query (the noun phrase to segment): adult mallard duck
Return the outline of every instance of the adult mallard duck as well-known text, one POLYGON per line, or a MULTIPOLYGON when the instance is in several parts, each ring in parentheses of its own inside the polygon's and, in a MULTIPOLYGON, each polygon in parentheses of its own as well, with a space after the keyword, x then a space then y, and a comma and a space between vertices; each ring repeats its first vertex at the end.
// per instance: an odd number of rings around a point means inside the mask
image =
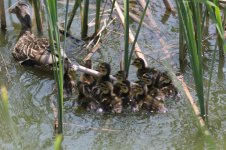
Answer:
MULTIPOLYGON (((50 66, 54 63, 54 59, 58 61, 58 56, 54 55, 50 52, 50 46, 49 39, 45 38, 39 38, 34 35, 31 31, 32 26, 31 21, 31 17, 29 13, 29 6, 27 3, 23 2, 18 2, 16 6, 12 8, 9 9, 9 12, 16 15, 20 22, 22 27, 21 30, 21 34, 17 42, 13 48, 12 49, 12 54, 13 56, 20 64, 28 66, 50 66)), ((61 49, 61 56, 63 56, 63 58, 67 58, 67 55, 61 49)))

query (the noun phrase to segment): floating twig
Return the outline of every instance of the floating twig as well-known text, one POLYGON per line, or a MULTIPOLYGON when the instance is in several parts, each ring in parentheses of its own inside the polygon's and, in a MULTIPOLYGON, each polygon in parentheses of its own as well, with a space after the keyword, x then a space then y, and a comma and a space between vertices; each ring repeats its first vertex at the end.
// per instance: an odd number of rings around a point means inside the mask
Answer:
POLYGON ((170 0, 163 0, 164 3, 166 7, 166 9, 174 13, 175 13, 175 9, 174 9, 172 4, 170 0))

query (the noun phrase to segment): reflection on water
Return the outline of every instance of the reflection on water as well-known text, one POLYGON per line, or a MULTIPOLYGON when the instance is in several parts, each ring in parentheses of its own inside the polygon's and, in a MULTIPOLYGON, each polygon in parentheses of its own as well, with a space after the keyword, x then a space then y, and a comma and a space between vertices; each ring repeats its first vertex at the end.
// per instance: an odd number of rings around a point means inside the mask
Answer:
MULTIPOLYGON (((192 110, 184 96, 179 102, 173 101, 167 101, 169 112, 166 114, 136 114, 126 113, 118 115, 112 114, 95 114, 76 109, 70 107, 74 97, 65 101, 64 123, 65 121, 63 148, 68 150, 75 149, 172 149, 203 149, 211 146, 203 136, 193 115, 192 110)), ((45 72, 21 66, 14 60, 11 54, 10 49, 16 41, 20 27, 16 18, 7 14, 8 28, 6 33, 0 33, 0 50, 5 62, 0 57, 0 84, 7 87, 10 97, 9 104, 11 116, 18 130, 17 138, 20 139, 18 144, 21 149, 53 149, 53 141, 54 137, 53 130, 53 121, 54 116, 51 107, 51 102, 56 102, 56 95, 53 91, 54 82, 52 73, 47 71, 45 72)), ((225 64, 225 59, 219 57, 214 66, 214 72, 218 72, 213 77, 211 92, 210 107, 210 115, 209 119, 210 131, 218 143, 218 148, 222 149, 226 149, 226 137, 225 133, 226 125, 226 102, 225 75, 226 71, 225 64)), ((180 67, 178 59, 179 57, 178 48, 178 21, 176 16, 169 15, 164 19, 164 6, 153 2, 151 9, 154 8, 153 15, 156 22, 160 25, 167 40, 167 46, 172 56, 173 64, 173 69, 176 73, 180 67)), ((122 35, 113 34, 110 38, 93 57, 95 66, 100 60, 111 62, 114 74, 119 68, 118 60, 123 48, 123 43, 119 42, 123 40, 122 35)), ((143 28, 138 39, 140 45, 148 59, 150 65, 165 69, 159 62, 159 59, 165 57, 163 52, 159 50, 161 45, 152 32, 147 29, 143 28)), ((9 131, 7 125, 0 121, 0 149, 13 149, 13 139, 15 139, 9 131)), ((67 49, 73 60, 80 60, 85 54, 80 52, 72 42, 68 40, 67 49), (73 49, 77 50, 76 54, 73 49)), ((187 65, 184 77, 188 81, 190 87, 194 87, 191 77, 191 71, 187 65)), ((206 61, 207 69, 205 75, 207 84, 209 79, 208 73, 210 66, 209 60, 206 61)), ((130 80, 136 80, 135 69, 131 67, 130 80)), ((114 30, 118 31, 121 23, 115 23, 114 30)), ((75 22, 72 28, 79 29, 79 24, 75 22)), ((79 37, 78 32, 73 30, 72 33, 79 37)), ((209 55, 207 58, 211 58, 212 52, 210 50, 209 55)), ((133 23, 132 27, 136 28, 137 24, 133 23)), ((214 39, 208 41, 213 44, 214 39)), ((63 14, 63 9, 61 9, 61 17, 63 14)), ((8 2, 5 0, 7 8, 8 2)))

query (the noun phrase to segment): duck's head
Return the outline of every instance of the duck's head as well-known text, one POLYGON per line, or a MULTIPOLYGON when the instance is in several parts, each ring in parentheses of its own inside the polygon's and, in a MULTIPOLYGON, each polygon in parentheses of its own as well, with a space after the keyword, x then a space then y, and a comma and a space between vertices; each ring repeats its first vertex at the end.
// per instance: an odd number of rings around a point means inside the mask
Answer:
POLYGON ((145 63, 143 59, 141 58, 138 58, 134 59, 134 60, 132 64, 133 65, 139 69, 145 68, 145 63))
POLYGON ((141 95, 145 95, 146 91, 145 93, 145 85, 140 83, 136 84, 135 83, 132 87, 132 95, 136 96, 141 95))
POLYGON ((101 74, 102 75, 110 75, 111 69, 111 68, 110 64, 106 63, 107 62, 103 62, 98 65, 98 70, 101 74))
POLYGON ((141 77, 141 81, 145 84, 147 85, 151 85, 153 81, 153 78, 151 74, 150 73, 146 73, 142 75, 144 76, 141 77))
POLYGON ((113 86, 111 82, 105 81, 101 83, 100 83, 99 87, 101 91, 101 93, 106 94, 112 93, 110 92, 113 90, 113 86))
POLYGON ((130 82, 127 80, 123 81, 122 80, 120 91, 122 94, 126 94, 130 93, 130 82))
POLYGON ((88 60, 83 61, 84 66, 87 68, 92 69, 93 68, 92 65, 92 61, 90 59, 88 60))
POLYGON ((121 70, 117 72, 114 76, 117 80, 121 82, 127 78, 126 73, 127 72, 121 70))
POLYGON ((31 21, 31 17, 29 11, 29 7, 28 3, 22 2, 19 1, 15 6, 11 6, 8 11, 13 14, 17 14, 16 15, 20 22, 22 26, 22 30, 23 32, 30 31, 31 31, 31 26, 32 28, 31 21))

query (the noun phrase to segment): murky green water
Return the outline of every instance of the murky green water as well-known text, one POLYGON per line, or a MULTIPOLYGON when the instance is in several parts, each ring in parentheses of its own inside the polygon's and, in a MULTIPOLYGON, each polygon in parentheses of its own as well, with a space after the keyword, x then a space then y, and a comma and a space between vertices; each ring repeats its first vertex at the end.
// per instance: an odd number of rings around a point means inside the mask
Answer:
MULTIPOLYGON (((185 97, 178 101, 167 101, 168 109, 168 114, 134 114, 132 113, 116 115, 112 114, 104 115, 91 113, 73 109, 70 107, 73 97, 65 101, 64 122, 65 122, 64 131, 64 138, 63 147, 65 150, 80 149, 198 149, 211 149, 211 145, 203 135, 194 116, 191 108, 185 97)), ((6 85, 10 97, 9 102, 10 112, 18 134, 15 137, 9 130, 9 126, 0 121, 0 149, 14 149, 13 145, 14 143, 21 149, 33 150, 48 149, 53 149, 54 139, 54 130, 53 126, 54 120, 53 112, 51 108, 51 103, 56 101, 56 95, 53 91, 54 82, 52 73, 32 69, 21 66, 15 61, 11 54, 10 49, 15 43, 20 30, 20 26, 16 17, 7 15, 7 22, 8 28, 6 33, 0 32, 0 50, 5 62, 6 67, 0 57, 0 85, 6 85)), ((226 149, 226 82, 225 77, 226 69, 224 62, 220 61, 217 53, 217 60, 214 66, 214 71, 211 91, 210 106, 209 128, 215 140, 218 149, 226 149)), ((154 18, 165 37, 167 43, 167 47, 170 51, 172 61, 165 59, 172 67, 174 72, 178 72, 180 68, 178 60, 178 17, 170 15, 167 21, 163 22, 164 11, 165 9, 162 2, 152 2, 151 7, 154 18)), ((123 48, 123 37, 119 34, 111 34, 106 42, 102 46, 100 51, 96 52, 92 59, 96 64, 101 60, 111 62, 114 74, 119 67, 119 56, 121 56, 123 48)), ((167 56, 160 50, 161 46, 155 35, 147 29, 143 28, 139 38, 139 43, 147 58, 150 65, 155 67, 165 68, 159 63, 167 56)), ((213 48, 214 39, 209 39, 207 46, 206 59, 208 60, 205 64, 205 84, 207 85, 209 76, 210 62, 214 47, 213 48)), ((73 60, 80 60, 87 52, 81 52, 72 41, 68 40, 67 52, 73 60)), ((191 88, 191 92, 195 95, 190 68, 188 65, 185 69, 184 77, 188 84, 191 88)), ((79 21, 74 21, 72 34, 79 38, 79 21)), ((135 80, 135 69, 131 67, 130 76, 130 80, 135 80)), ((117 31, 122 27, 117 21, 111 29, 117 31)), ((5 0, 6 9, 10 5, 9 1, 5 0)), ((58 5, 61 7, 60 11, 61 16, 63 12, 62 5, 58 5)), ((136 30, 137 24, 133 23, 132 27, 136 30)), ((214 26, 212 26, 209 32, 214 32, 214 26)))

